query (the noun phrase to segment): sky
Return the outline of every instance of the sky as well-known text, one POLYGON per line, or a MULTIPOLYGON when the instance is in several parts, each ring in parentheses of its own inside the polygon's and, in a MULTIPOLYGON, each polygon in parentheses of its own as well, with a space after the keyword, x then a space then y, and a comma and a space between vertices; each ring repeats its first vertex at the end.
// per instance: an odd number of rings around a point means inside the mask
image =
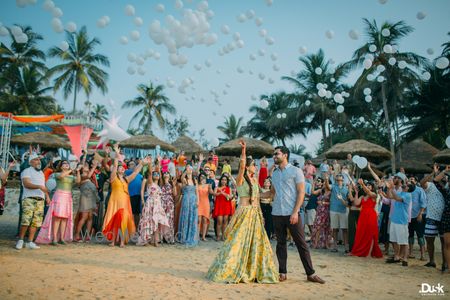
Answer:
MULTIPOLYGON (((176 116, 166 116, 170 120, 184 115, 189 121, 191 131, 206 130, 206 136, 210 141, 223 136, 216 127, 223 124, 226 116, 233 114, 244 119, 244 124, 252 117, 249 111, 250 106, 259 104, 259 96, 282 91, 293 92, 295 87, 280 78, 301 70, 299 47, 306 47, 307 53, 315 53, 322 47, 327 58, 332 59, 338 64, 350 59, 354 50, 365 44, 364 29, 362 18, 374 19, 380 24, 385 21, 395 22, 403 20, 416 30, 401 42, 399 51, 411 51, 431 59, 436 58, 441 51, 441 44, 450 40, 446 33, 450 31, 450 0, 328 0, 245 0, 176 1, 138 0, 81 0, 73 1, 53 0, 54 5, 61 10, 45 10, 45 0, 34 0, 24 7, 20 7, 25 0, 1 0, 0 21, 3 26, 28 25, 45 38, 37 46, 46 51, 53 46, 59 46, 65 39, 65 34, 55 32, 51 22, 56 14, 66 29, 69 22, 75 22, 77 29, 86 26, 90 38, 97 37, 102 43, 94 50, 109 57, 111 65, 105 70, 109 73, 108 92, 104 95, 95 89, 89 98, 90 102, 106 105, 110 113, 120 117, 120 126, 125 130, 137 109, 121 109, 124 102, 137 96, 136 86, 141 83, 163 84, 165 93, 177 110, 176 116), (170 64, 168 48, 164 44, 158 45, 149 34, 149 26, 157 19, 164 28, 168 26, 169 14, 181 22, 186 9, 198 10, 206 8, 206 1, 209 29, 205 34, 211 38, 211 45, 195 44, 190 48, 181 46, 177 53, 184 55, 187 61, 182 68, 170 64), (159 60, 154 55, 145 59, 142 67, 128 60, 128 56, 137 56, 156 52, 160 54, 159 60), (104 27, 97 27, 98 20, 107 15, 111 21, 104 27), (219 50, 233 44, 235 49, 221 56, 219 50), (349 37, 349 30, 359 31, 359 39, 354 40, 349 37), (135 14, 131 16, 126 14, 126 5, 133 5, 135 14), (138 41, 133 41, 131 32, 138 30, 140 37, 138 41), (192 82, 184 89, 179 89, 188 78, 192 82), (129 42, 125 45, 119 42, 122 36, 126 36, 129 42), (143 25, 138 26, 135 22, 135 17, 141 17, 143 25), (223 25, 229 26, 229 34, 222 32, 223 25), (128 72, 129 67, 137 72, 131 76, 128 72), (260 37, 262 28, 267 32, 265 37, 260 37), (332 39, 326 36, 326 31, 332 31, 332 39), (416 17, 418 13, 426 17, 420 20, 416 17), (426 53, 429 48, 433 49, 434 55, 426 53), (136 71, 141 67, 141 75, 136 71)), ((308 152, 314 153, 320 141, 321 133, 315 130, 305 138, 299 136, 289 141, 288 144, 304 145, 308 152)), ((54 98, 70 112, 72 106, 72 95, 66 101, 60 93, 56 93, 54 98)), ((77 108, 82 109, 87 98, 82 92, 78 97, 77 108)), ((156 136, 167 140, 167 134, 153 125, 156 136)), ((362 70, 357 70, 345 80, 351 84, 362 70)), ((0 41, 9 44, 9 37, 0 36, 0 41)), ((58 60, 48 60, 49 67, 58 64, 58 60)))

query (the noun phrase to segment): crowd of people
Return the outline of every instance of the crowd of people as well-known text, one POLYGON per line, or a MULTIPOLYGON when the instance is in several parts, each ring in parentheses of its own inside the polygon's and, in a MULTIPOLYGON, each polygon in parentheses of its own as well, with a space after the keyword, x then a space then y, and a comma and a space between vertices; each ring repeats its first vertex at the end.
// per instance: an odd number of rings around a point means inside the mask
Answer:
MULTIPOLYGON (((191 247, 208 240, 224 241, 230 236, 243 234, 235 228, 237 222, 244 222, 244 215, 254 213, 250 211, 236 213, 238 208, 244 208, 249 199, 257 198, 266 238, 278 240, 277 253, 280 264, 280 281, 286 272, 283 257, 285 241, 296 245, 308 276, 314 273, 307 248, 324 249, 337 252, 341 243, 346 255, 381 258, 387 255, 386 263, 397 263, 408 267, 408 259, 414 258, 413 246, 416 236, 420 251, 419 260, 428 260, 425 266, 436 268, 434 240, 439 236, 442 248, 442 270, 447 272, 450 259, 450 191, 448 182, 450 166, 444 168, 434 165, 433 172, 422 177, 407 176, 403 169, 390 177, 379 178, 368 163, 368 168, 374 179, 368 181, 356 177, 357 167, 350 154, 343 162, 333 161, 330 165, 325 159, 317 169, 309 160, 302 166, 288 164, 287 168, 281 168, 274 152, 274 164, 270 166, 266 158, 259 160, 259 168, 240 170, 237 178, 232 176, 230 162, 226 158, 222 162, 212 150, 205 158, 201 153, 188 158, 183 151, 177 154, 141 158, 126 158, 117 144, 112 149, 107 147, 103 156, 83 154, 80 160, 46 156, 31 151, 27 152, 20 167, 21 188, 18 239, 15 249, 39 249, 39 244, 64 245, 70 242, 90 242, 92 238, 108 240, 110 245, 124 247, 129 241, 142 246, 180 243, 191 247), (292 226, 292 211, 297 211, 297 202, 287 205, 274 203, 274 198, 286 195, 295 199, 302 193, 298 219, 300 227, 292 226), (299 192, 295 184, 289 185, 290 180, 299 181, 304 179, 304 190, 299 192), (73 206, 74 190, 79 190, 79 205, 73 206), (214 228, 214 236, 210 235, 209 227, 214 228), (393 247, 393 255, 389 257, 391 243, 393 247), (384 245, 383 252, 378 245, 384 245)), ((7 170, 0 169, 1 188, 0 195, 4 197, 4 187, 10 170, 18 168, 12 163, 7 170)))

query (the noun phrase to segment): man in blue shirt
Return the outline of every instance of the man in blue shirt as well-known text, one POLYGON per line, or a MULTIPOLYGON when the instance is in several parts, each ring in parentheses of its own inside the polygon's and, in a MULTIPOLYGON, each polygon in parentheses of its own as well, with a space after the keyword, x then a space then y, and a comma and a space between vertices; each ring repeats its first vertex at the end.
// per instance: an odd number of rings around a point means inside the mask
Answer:
MULTIPOLYGON (((128 188, 132 210, 133 215, 136 226, 138 225, 142 208, 141 205, 141 189, 143 178, 142 174, 137 174, 134 180, 128 184, 128 188)), ((133 173, 136 166, 136 162, 132 160, 127 163, 128 168, 125 172, 125 177, 133 173)))
POLYGON ((388 263, 395 263, 402 262, 402 266, 408 266, 408 226, 409 212, 408 212, 411 201, 411 193, 408 193, 409 189, 406 183, 406 177, 403 173, 399 172, 394 175, 393 179, 386 182, 387 191, 387 195, 393 202, 393 211, 390 217, 390 226, 389 237, 394 246, 395 251, 394 256, 386 261, 388 263), (394 188, 399 185, 403 188, 400 192, 396 192, 394 188))
POLYGON ((290 152, 288 148, 284 146, 279 146, 275 148, 273 156, 274 162, 277 166, 272 175, 272 194, 274 198, 272 205, 272 210, 273 222, 277 238, 277 242, 276 253, 279 264, 280 282, 287 280, 287 230, 288 228, 294 241, 307 276, 307 280, 321 284, 326 283, 319 276, 315 274, 312 263, 308 246, 305 241, 303 228, 299 219, 299 212, 304 200, 305 192, 305 179, 302 170, 291 165, 288 162, 290 152))
POLYGON ((343 203, 347 203, 348 195, 348 188, 344 184, 344 177, 342 174, 338 174, 335 179, 335 183, 330 187, 328 180, 328 178, 325 178, 325 185, 328 190, 331 190, 330 205, 330 225, 333 231, 333 235, 334 245, 332 252, 338 252, 337 245, 338 234, 339 230, 342 230, 344 242, 345 249, 345 253, 349 253, 348 240, 348 211, 346 205, 343 203))
POLYGON ((414 243, 414 233, 416 233, 418 241, 420 248, 420 260, 424 260, 425 245, 425 241, 424 236, 426 215, 425 213, 427 202, 425 191, 418 184, 418 179, 415 177, 411 177, 409 180, 409 186, 415 188, 410 190, 412 198, 411 218, 411 222, 409 224, 409 257, 413 259, 412 250, 414 243))

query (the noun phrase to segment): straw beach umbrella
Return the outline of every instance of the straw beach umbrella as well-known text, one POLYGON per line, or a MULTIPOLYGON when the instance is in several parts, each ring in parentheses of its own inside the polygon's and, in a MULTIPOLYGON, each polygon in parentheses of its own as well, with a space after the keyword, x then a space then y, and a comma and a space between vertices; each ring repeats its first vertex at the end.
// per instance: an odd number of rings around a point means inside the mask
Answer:
POLYGON ((450 164, 450 148, 448 148, 439 152, 435 155, 433 157, 433 161, 438 162, 436 163, 450 164))
MULTIPOLYGON (((263 141, 251 138, 243 138, 246 143, 247 147, 247 155, 251 155, 255 158, 259 158, 265 156, 272 156, 274 149, 274 147, 268 143, 263 141)), ((241 153, 241 147, 239 143, 240 138, 238 139, 232 140, 225 143, 216 148, 215 147, 215 152, 220 155, 231 156, 239 156, 241 153)))
POLYGON ((380 146, 361 139, 355 139, 344 143, 336 144, 325 153, 325 157, 332 159, 346 159, 347 154, 357 155, 365 157, 372 162, 380 162, 391 158, 391 153, 386 149, 380 146))
POLYGON ((205 150, 198 144, 192 139, 186 136, 180 136, 172 144, 177 150, 178 151, 184 151, 187 155, 191 155, 197 153, 205 152, 205 150))
POLYGON ((64 149, 71 149, 70 142, 59 136, 46 132, 34 132, 28 133, 22 135, 18 135, 11 138, 11 144, 22 145, 38 145, 42 148, 53 149, 63 148, 64 149))
POLYGON ((163 141, 154 136, 150 135, 136 135, 138 136, 133 136, 121 142, 120 143, 121 147, 133 149, 155 149, 157 145, 159 145, 161 150, 167 151, 174 152, 176 151, 175 147, 170 144, 163 141))
MULTIPOLYGON (((417 139, 413 141, 406 144, 401 147, 401 151, 397 151, 396 158, 396 165, 404 168, 407 173, 420 174, 428 173, 432 170, 431 166, 433 163, 432 159, 439 151, 438 149, 427 143, 421 139, 417 139)), ((386 161, 378 165, 378 168, 387 172, 391 170, 391 161, 386 161)))

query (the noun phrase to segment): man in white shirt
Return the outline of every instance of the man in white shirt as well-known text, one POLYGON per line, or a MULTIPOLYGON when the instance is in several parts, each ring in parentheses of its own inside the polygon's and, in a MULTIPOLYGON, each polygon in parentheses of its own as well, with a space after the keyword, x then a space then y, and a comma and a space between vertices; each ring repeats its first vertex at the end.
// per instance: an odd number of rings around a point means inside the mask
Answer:
POLYGON ((19 239, 16 244, 16 249, 19 250, 23 248, 25 235, 28 229, 29 232, 28 241, 25 245, 28 249, 37 249, 41 248, 33 242, 36 231, 42 224, 44 208, 44 201, 50 202, 47 188, 45 186, 45 178, 43 173, 41 170, 41 162, 39 156, 36 154, 31 154, 28 159, 29 161, 30 167, 22 171, 21 178, 23 187, 22 204, 21 224, 19 235, 19 239))

